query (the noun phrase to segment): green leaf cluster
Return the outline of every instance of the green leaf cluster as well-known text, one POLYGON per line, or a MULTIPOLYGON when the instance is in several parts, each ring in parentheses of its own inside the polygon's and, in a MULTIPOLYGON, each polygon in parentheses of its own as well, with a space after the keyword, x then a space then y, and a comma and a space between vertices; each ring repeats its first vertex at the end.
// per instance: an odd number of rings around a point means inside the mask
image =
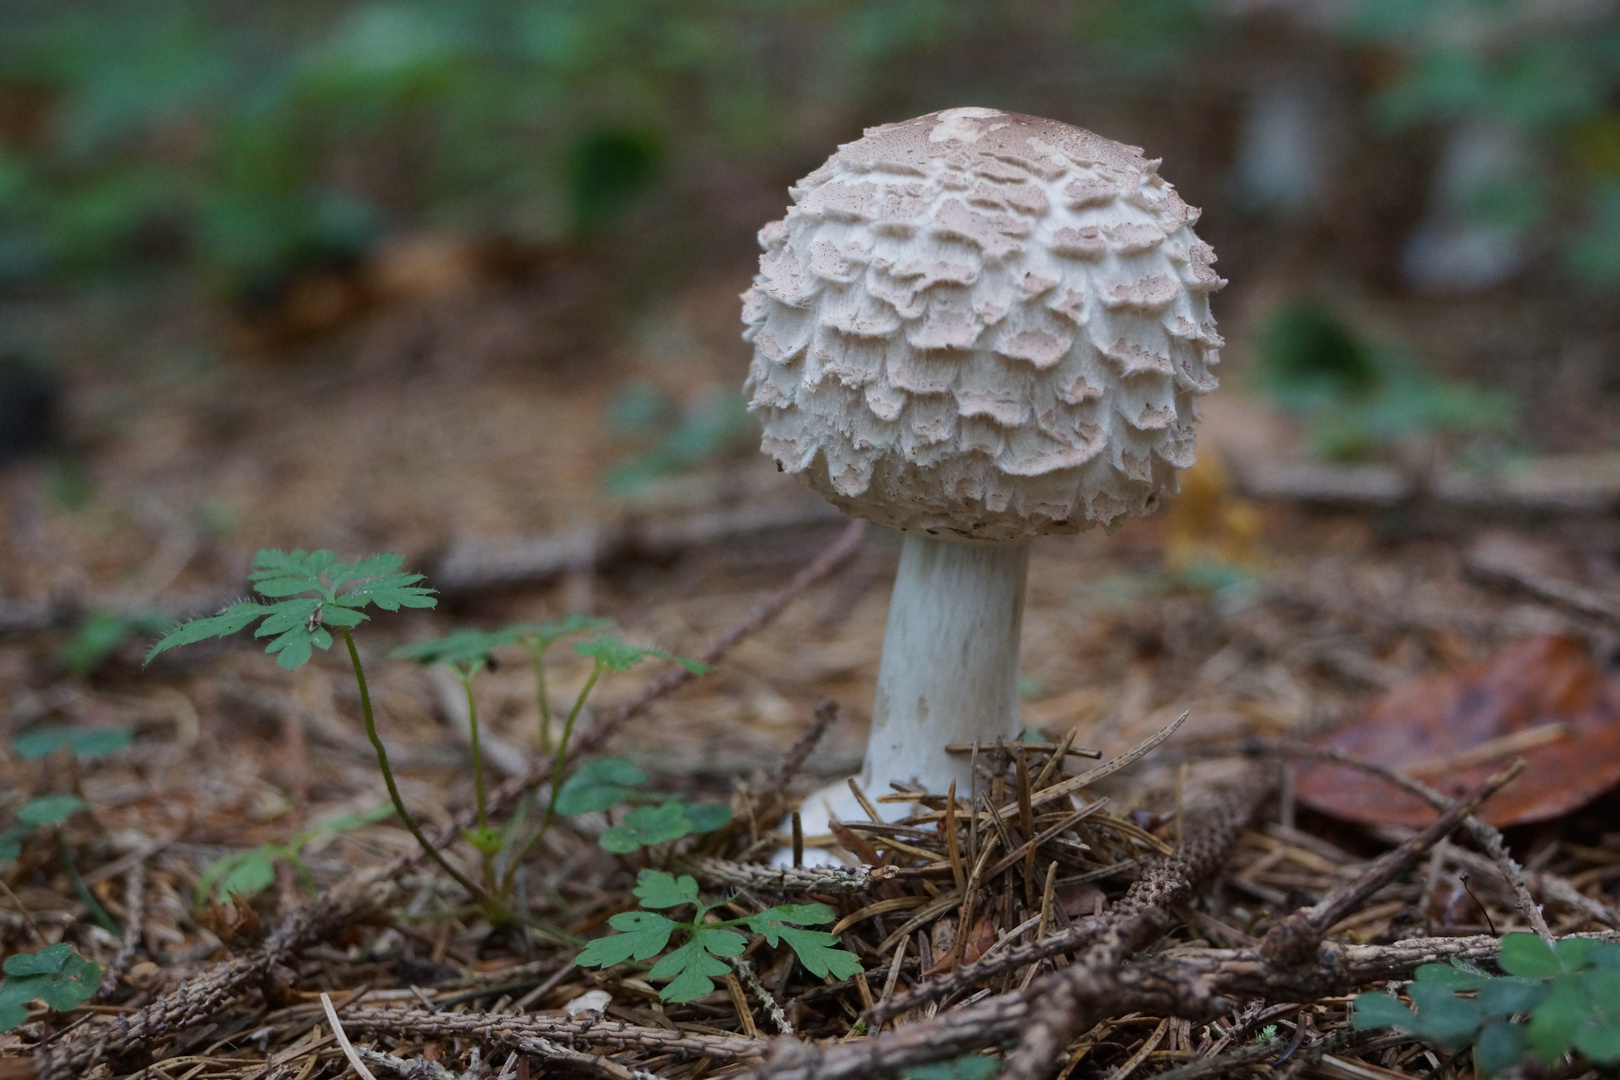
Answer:
POLYGON ((1517 933, 1504 936, 1499 964, 1507 974, 1495 977, 1457 962, 1421 965, 1406 991, 1415 1009, 1387 994, 1369 993, 1356 997, 1351 1022, 1358 1031, 1392 1025, 1451 1051, 1472 1045, 1476 1064, 1483 1075, 1493 1076, 1532 1054, 1543 1064, 1551 1064, 1573 1049, 1602 1066, 1620 1062, 1620 944, 1570 937, 1550 944, 1533 934, 1517 933))
POLYGON ((998 1059, 977 1054, 971 1054, 937 1063, 909 1067, 902 1075, 908 1080, 988 1080, 1000 1071, 1002 1063, 998 1059))
POLYGON ((1363 456, 1375 448, 1415 436, 1441 434, 1467 435, 1500 434, 1510 431, 1517 417, 1513 401, 1503 394, 1476 390, 1432 375, 1396 351, 1364 340, 1331 310, 1312 300, 1298 299, 1280 308, 1263 330, 1256 380, 1261 389, 1296 415, 1309 419, 1313 451, 1320 457, 1341 460, 1363 456))
POLYGON ((0 985, 0 1031, 11 1030, 26 1021, 26 1005, 33 1000, 42 1000, 51 1010, 64 1011, 76 1008, 89 1000, 97 991, 102 970, 99 965, 80 956, 65 942, 44 947, 35 953, 22 952, 6 957, 2 966, 6 977, 0 985))
POLYGON ((609 619, 570 614, 561 619, 516 623, 491 631, 462 629, 445 636, 400 647, 390 654, 392 658, 413 661, 427 665, 449 665, 467 678, 491 663, 494 651, 517 644, 542 651, 564 638, 611 625, 609 619))
POLYGON ((55 794, 33 797, 16 810, 16 823, 0 833, 0 862, 8 862, 16 859, 21 852, 21 843, 36 827, 62 823, 79 811, 87 808, 87 804, 77 796, 69 794, 55 794))
POLYGON ((837 913, 826 904, 780 905, 740 919, 708 921, 709 912, 729 901, 706 905, 692 876, 647 870, 640 873, 635 893, 645 910, 623 912, 612 917, 608 924, 620 933, 591 941, 575 960, 585 967, 605 967, 628 961, 645 961, 665 952, 649 971, 650 978, 670 980, 659 994, 664 1001, 687 1002, 715 990, 714 979, 726 975, 731 969, 721 958, 741 955, 747 946, 746 936, 731 927, 741 926, 764 937, 769 945, 787 944, 807 970, 820 977, 850 978, 864 969, 855 955, 841 948, 836 934, 804 928, 834 922, 837 913), (657 912, 691 905, 695 912, 691 921, 677 921, 657 912), (676 930, 684 932, 687 939, 675 950, 665 953, 676 930))
POLYGON ((731 808, 720 804, 688 803, 679 796, 640 790, 649 777, 632 763, 620 758, 603 758, 585 764, 564 783, 557 801, 557 813, 569 816, 609 809, 625 802, 637 804, 603 834, 599 844, 608 851, 622 854, 696 833, 711 833, 731 822, 731 808))
POLYGON ((391 612, 403 608, 430 608, 436 605, 432 589, 419 585, 424 575, 400 572, 404 559, 392 553, 379 554, 352 564, 337 561, 333 551, 259 551, 250 577, 255 592, 271 602, 241 600, 215 615, 184 623, 168 632, 147 654, 146 664, 168 649, 209 639, 230 636, 259 621, 255 636, 272 638, 265 651, 277 657, 278 666, 295 670, 310 659, 313 648, 329 649, 334 641, 328 627, 352 628, 370 619, 363 609, 372 605, 391 612))
POLYGON ((126 748, 133 740, 128 730, 113 727, 77 728, 64 725, 48 725, 31 729, 18 736, 13 743, 15 752, 22 760, 38 760, 64 749, 82 759, 107 756, 126 748))
POLYGON ((172 624, 173 618, 169 613, 157 610, 139 610, 131 612, 97 610, 89 613, 74 634, 57 653, 56 662, 69 672, 78 675, 89 675, 101 667, 133 638, 163 632, 172 624))
POLYGON ((226 855, 210 864, 200 876, 196 891, 196 901, 200 904, 211 898, 224 902, 233 894, 252 897, 274 883, 276 862, 285 861, 294 866, 306 883, 310 883, 310 874, 302 859, 303 848, 312 840, 323 834, 339 833, 388 819, 396 812, 391 804, 360 813, 346 814, 314 827, 300 832, 284 844, 267 843, 253 849, 226 855))

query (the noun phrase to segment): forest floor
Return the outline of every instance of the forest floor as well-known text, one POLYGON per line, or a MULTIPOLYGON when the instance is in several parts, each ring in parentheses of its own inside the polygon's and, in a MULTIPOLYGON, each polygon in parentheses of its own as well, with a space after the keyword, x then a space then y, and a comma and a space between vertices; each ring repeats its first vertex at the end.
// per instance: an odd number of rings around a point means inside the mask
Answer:
MULTIPOLYGON (((851 824, 843 840, 873 871, 774 873, 760 868, 785 799, 858 768, 898 541, 875 530, 859 536, 740 441, 618 495, 604 490, 603 473, 666 449, 679 418, 625 420, 628 382, 698 418, 741 380, 734 282, 697 280, 637 326, 578 335, 558 330, 592 315, 516 285, 438 288, 312 342, 212 364, 190 348, 222 330, 162 304, 127 335, 128 310, 90 311, 70 346, 69 458, 21 463, 0 474, 0 821, 43 794, 77 794, 87 810, 21 834, 18 855, 0 866, 0 941, 8 955, 64 941, 106 972, 95 999, 0 1034, 0 1076, 311 1079, 352 1068, 322 996, 375 1075, 666 1077, 984 1076, 967 1055, 1008 1059, 1010 1075, 1470 1077, 1473 1053, 1346 1023, 1355 992, 1401 986, 1419 964, 1453 956, 1490 966, 1502 934, 1532 927, 1514 886, 1527 887, 1556 935, 1620 931, 1619 741, 1617 517, 1612 512, 1418 502, 1323 511, 1296 497, 1254 501, 1242 482, 1245 462, 1301 457, 1299 436, 1258 400, 1214 397, 1200 438, 1210 460, 1179 504, 1117 532, 1046 538, 1034 547, 1023 644, 1024 718, 1045 744, 982 755, 983 785, 951 807, 939 791, 902 827, 851 824), (324 832, 319 825, 387 803, 342 648, 283 672, 247 638, 166 654, 143 670, 152 610, 194 617, 242 595, 256 549, 330 548, 347 560, 390 549, 443 594, 437 610, 378 615, 356 635, 404 799, 430 832, 455 838, 474 801, 465 700, 454 676, 387 658, 394 646, 458 629, 593 613, 633 644, 703 658, 730 632, 739 639, 709 673, 673 688, 668 662, 604 675, 580 722, 584 761, 612 753, 644 769, 656 789, 732 804, 729 829, 624 855, 602 850, 600 815, 561 818, 517 877, 519 919, 494 918, 429 862, 395 820, 324 832), (675 1003, 640 964, 576 967, 580 944, 635 907, 639 871, 687 872, 728 918, 751 918, 782 902, 828 904, 861 975, 816 977, 789 943, 755 935, 707 993, 675 1003), (1401 821, 1356 824, 1313 810, 1340 781, 1290 750, 1365 716, 1391 691, 1416 712, 1402 756, 1451 758, 1425 773, 1451 799, 1524 750, 1531 766, 1504 791, 1529 790, 1500 820, 1524 875, 1502 869, 1478 825, 1423 838, 1401 821), (1468 692, 1550 700, 1576 683, 1584 696, 1568 715, 1514 715, 1486 749, 1433 741, 1468 692), (309 830, 300 872, 286 858, 252 895, 222 904, 205 874, 223 858, 309 830), (60 727, 127 730, 130 745, 107 756, 17 754, 15 736, 60 727), (100 660, 72 669, 85 615, 100 612, 121 628, 100 660), (802 761, 788 756, 827 699, 832 722, 802 761), (1538 643, 1544 650, 1505 675, 1495 659, 1538 643), (1067 739, 1120 768, 1056 752, 1067 739)), ((507 811, 546 779, 532 673, 519 650, 474 681, 490 771, 507 811)), ((561 715, 592 672, 591 660, 560 644, 547 654, 552 709, 561 715)), ((458 839, 448 857, 475 874, 479 856, 458 839)), ((1548 1075, 1589 1073, 1578 1057, 1548 1075)))

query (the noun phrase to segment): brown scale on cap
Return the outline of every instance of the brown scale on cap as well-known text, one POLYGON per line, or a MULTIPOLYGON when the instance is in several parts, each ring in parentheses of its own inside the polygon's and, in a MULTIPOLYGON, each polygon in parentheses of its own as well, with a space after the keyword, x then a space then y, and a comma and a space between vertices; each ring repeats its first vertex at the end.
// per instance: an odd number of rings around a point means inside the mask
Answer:
POLYGON ((1199 213, 1184 203, 1139 150, 1057 121, 979 108, 957 108, 870 130, 796 185, 787 217, 762 229, 760 273, 744 297, 745 338, 756 346, 746 388, 764 429, 763 449, 845 511, 899 528, 977 540, 1011 541, 1119 522, 1152 510, 1192 460, 1196 397, 1213 389, 1220 341, 1209 312, 1208 294, 1225 283, 1210 268, 1215 254, 1190 231, 1199 213))

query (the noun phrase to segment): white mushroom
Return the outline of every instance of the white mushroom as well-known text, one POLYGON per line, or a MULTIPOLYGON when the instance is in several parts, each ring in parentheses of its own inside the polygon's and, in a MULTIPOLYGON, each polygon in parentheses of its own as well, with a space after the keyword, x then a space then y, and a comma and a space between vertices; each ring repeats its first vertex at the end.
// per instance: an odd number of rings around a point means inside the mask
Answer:
MULTIPOLYGON (((1154 509, 1192 459, 1195 398, 1214 389, 1219 345, 1206 296, 1225 283, 1211 268, 1214 252, 1190 230, 1197 217, 1139 150, 1062 123, 984 108, 958 108, 868 130, 790 190, 795 205, 761 232, 760 272, 742 300, 753 359, 745 388, 763 427, 762 449, 844 511, 906 531, 884 642, 869 747, 859 782, 875 799, 899 781, 943 793, 954 780, 965 795, 971 783, 967 759, 945 753, 946 744, 1018 737, 1018 651, 1029 541, 1040 534, 1116 525, 1154 509)), ((828 817, 863 817, 842 783, 806 800, 805 832, 824 833, 828 817)))

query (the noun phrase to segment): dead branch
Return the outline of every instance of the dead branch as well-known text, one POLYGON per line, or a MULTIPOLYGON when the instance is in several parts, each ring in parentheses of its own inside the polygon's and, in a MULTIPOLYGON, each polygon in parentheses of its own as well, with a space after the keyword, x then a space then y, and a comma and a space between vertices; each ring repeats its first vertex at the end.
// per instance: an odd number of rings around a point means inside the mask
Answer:
POLYGON ((1092 1022, 1096 1005, 1107 998, 1114 984, 1127 977, 1120 969, 1132 954, 1165 932, 1175 920, 1173 909, 1191 898, 1199 885, 1219 871, 1236 837, 1274 787, 1275 777, 1255 771, 1250 781, 1224 795, 1210 809, 1191 818, 1201 824, 1186 831, 1182 846, 1169 856, 1155 862, 1115 906, 1090 945, 1071 966, 1038 980, 1024 993, 1027 1000, 1040 1002, 1040 1008, 1024 1031, 1018 1049, 1008 1062, 1007 1075, 1015 1080, 1048 1075, 1068 1041, 1092 1022))
MULTIPOLYGON (((1500 831, 1471 813, 1462 820, 1462 830, 1490 856, 1496 868, 1514 895, 1518 906, 1533 930, 1545 940, 1551 940, 1552 934, 1539 907, 1531 896, 1522 869, 1508 852, 1500 831)), ((1289 748, 1290 753, 1332 761, 1369 772, 1396 785, 1443 810, 1451 802, 1442 793, 1396 770, 1362 760, 1335 750, 1305 746, 1289 748)), ((1609 925, 1620 925, 1613 913, 1602 905, 1597 905, 1608 917, 1578 903, 1583 910, 1609 925)), ((1567 903, 1567 896, 1559 896, 1567 903)))
POLYGON ((748 1060, 761 1056, 769 1044, 741 1036, 721 1036, 630 1024, 615 1020, 532 1015, 518 1016, 501 1013, 455 1013, 419 1008, 359 1007, 345 1011, 344 1022, 350 1029, 422 1039, 458 1037, 490 1042, 532 1038, 550 1040, 571 1049, 581 1046, 677 1055, 694 1059, 707 1056, 722 1061, 748 1060))
POLYGON ((262 946, 238 958, 216 966, 204 976, 161 997, 135 1013, 116 1016, 109 1026, 87 1029, 78 1038, 56 1045, 47 1043, 38 1050, 35 1063, 40 1080, 76 1080, 101 1061, 118 1057, 204 1021, 243 991, 265 979, 270 971, 303 947, 339 931, 388 906, 398 885, 386 873, 349 880, 300 906, 283 919, 262 946))
POLYGON ((1620 601, 1566 579, 1524 564, 1487 544, 1477 544, 1466 553, 1463 563, 1463 575, 1478 583, 1520 593, 1569 613, 1620 629, 1620 601))
POLYGON ((1261 941, 1261 952, 1285 964, 1300 962, 1319 946, 1326 930, 1345 917, 1375 892, 1413 864, 1419 856, 1452 832, 1483 802, 1519 774, 1526 765, 1521 757, 1494 775, 1462 799, 1454 803, 1431 824, 1377 859, 1353 881, 1335 890, 1311 908, 1295 911, 1271 928, 1261 941))
POLYGON ((681 872, 690 873, 706 887, 720 889, 736 889, 767 893, 821 893, 829 895, 842 895, 864 891, 898 876, 898 868, 890 866, 822 867, 776 867, 764 864, 741 863, 708 856, 688 856, 675 859, 674 868, 681 872))

